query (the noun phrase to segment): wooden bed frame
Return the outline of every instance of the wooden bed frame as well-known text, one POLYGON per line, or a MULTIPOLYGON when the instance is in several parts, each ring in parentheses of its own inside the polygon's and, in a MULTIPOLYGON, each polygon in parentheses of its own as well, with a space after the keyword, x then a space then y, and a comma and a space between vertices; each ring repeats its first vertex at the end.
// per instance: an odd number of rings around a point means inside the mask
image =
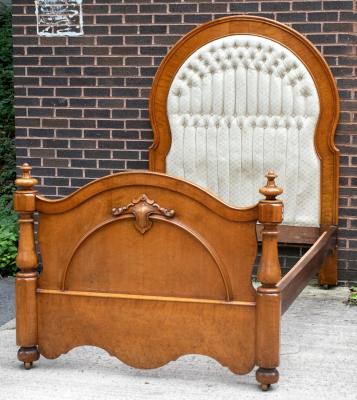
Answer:
POLYGON ((52 360, 77 346, 90 345, 101 347, 127 364, 139 368, 157 368, 182 355, 195 353, 211 356, 236 374, 246 374, 258 365, 256 377, 263 391, 278 380, 280 329, 281 316, 313 277, 320 271, 320 284, 336 284, 336 234, 338 199, 338 153, 332 141, 338 117, 338 98, 336 88, 328 67, 314 47, 303 37, 287 27, 264 18, 234 16, 205 24, 187 35, 171 50, 158 71, 153 87, 150 105, 151 118, 154 132, 154 144, 150 153, 150 168, 156 172, 124 172, 98 179, 63 199, 50 200, 40 196, 34 188, 37 182, 31 175, 31 168, 27 163, 22 166, 22 176, 16 180, 17 190, 14 197, 14 209, 19 212, 19 243, 17 261, 16 293, 18 358, 28 370, 41 354, 52 360), (175 72, 193 50, 218 37, 233 33, 256 33, 276 40, 292 49, 306 64, 316 81, 321 103, 321 110, 315 134, 315 146, 321 162, 321 229, 285 227, 284 242, 315 243, 282 279, 278 256, 278 225, 283 221, 283 203, 277 197, 283 192, 275 183, 276 176, 271 170, 267 174, 267 184, 259 190, 264 198, 252 207, 232 207, 193 183, 164 174, 166 156, 170 147, 170 130, 165 110, 169 85, 175 72), (257 221, 261 224, 262 255, 257 277, 261 284, 256 290, 252 285, 252 269, 257 253, 257 221), (39 276, 34 229, 34 212, 39 214, 38 239, 43 268, 39 276))

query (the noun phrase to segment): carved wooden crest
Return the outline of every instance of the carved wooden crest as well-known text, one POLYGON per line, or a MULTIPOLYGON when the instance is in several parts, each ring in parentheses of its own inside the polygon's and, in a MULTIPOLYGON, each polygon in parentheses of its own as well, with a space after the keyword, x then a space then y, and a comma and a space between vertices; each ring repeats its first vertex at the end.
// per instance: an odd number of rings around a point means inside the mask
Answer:
POLYGON ((164 208, 158 205, 154 200, 150 200, 144 193, 139 198, 135 199, 131 202, 125 206, 121 207, 113 208, 112 211, 113 216, 118 216, 126 214, 132 214, 135 218, 135 226, 138 231, 143 234, 149 230, 152 226, 152 222, 149 217, 153 214, 160 215, 168 218, 172 218, 175 214, 175 210, 164 208))

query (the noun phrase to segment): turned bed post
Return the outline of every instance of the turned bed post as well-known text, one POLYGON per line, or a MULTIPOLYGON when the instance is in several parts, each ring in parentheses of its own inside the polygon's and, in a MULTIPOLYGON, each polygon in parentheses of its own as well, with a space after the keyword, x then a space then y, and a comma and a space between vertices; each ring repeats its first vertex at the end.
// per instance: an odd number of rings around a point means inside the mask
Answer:
POLYGON ((277 176, 274 172, 270 171, 266 175, 268 184, 260 189, 260 193, 264 195, 265 199, 261 200, 258 205, 259 213, 259 222, 263 224, 262 239, 262 251, 261 260, 258 271, 257 277, 261 284, 257 291, 257 296, 256 305, 257 309, 256 320, 256 363, 259 367, 256 373, 256 379, 261 385, 262 390, 267 390, 271 384, 276 383, 280 377, 277 368, 279 364, 280 335, 281 302, 279 290, 276 285, 281 280, 281 272, 278 254, 278 236, 277 225, 282 222, 283 202, 275 198, 284 191, 275 185, 275 179, 277 176))
POLYGON ((31 177, 31 166, 26 163, 21 166, 22 176, 15 181, 18 188, 14 195, 14 208, 19 214, 19 236, 18 253, 16 259, 16 264, 20 271, 16 275, 16 337, 17 343, 20 347, 18 354, 18 359, 23 362, 26 369, 31 368, 33 362, 39 359, 37 332, 37 312, 36 299, 37 279, 38 275, 37 268, 38 263, 35 246, 33 213, 36 209, 36 195, 37 191, 32 188, 37 184, 37 180, 31 177))

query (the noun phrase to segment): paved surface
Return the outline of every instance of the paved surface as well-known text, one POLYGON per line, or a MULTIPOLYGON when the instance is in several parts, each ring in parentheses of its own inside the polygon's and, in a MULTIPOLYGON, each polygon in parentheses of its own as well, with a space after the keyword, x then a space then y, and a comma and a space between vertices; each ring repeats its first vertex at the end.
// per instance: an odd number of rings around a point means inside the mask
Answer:
POLYGON ((15 317, 15 280, 12 276, 7 278, 0 279, 0 326, 4 324, 15 317))
POLYGON ((308 287, 283 318, 280 381, 269 393, 261 393, 255 381, 254 372, 244 376, 236 376, 213 360, 202 356, 186 356, 161 368, 154 370, 136 370, 126 366, 110 356, 103 350, 90 347, 77 348, 55 360, 41 359, 31 371, 25 371, 16 359, 14 320, 0 328, 0 400, 83 400, 110 400, 114 399, 135 400, 150 399, 161 400, 208 400, 255 399, 338 400, 343 399, 356 400, 357 386, 357 307, 346 306, 343 302, 348 298, 348 288, 339 288, 326 291, 312 287, 308 287))

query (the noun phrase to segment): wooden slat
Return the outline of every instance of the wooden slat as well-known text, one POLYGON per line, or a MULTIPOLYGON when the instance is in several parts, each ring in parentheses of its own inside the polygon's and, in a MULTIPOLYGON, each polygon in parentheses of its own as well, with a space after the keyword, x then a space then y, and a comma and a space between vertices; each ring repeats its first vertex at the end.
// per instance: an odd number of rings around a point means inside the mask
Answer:
MULTIPOLYGON (((108 298, 122 300, 154 301, 159 302, 199 303, 210 304, 218 304, 225 305, 228 303, 226 301, 209 299, 189 298, 172 297, 154 296, 136 295, 120 293, 109 293, 99 292, 59 290, 47 289, 37 289, 37 293, 42 294, 69 296, 91 297, 108 298)), ((229 304, 231 305, 244 306, 248 306, 255 307, 256 303, 254 302, 234 301, 230 301, 229 304)))
POLYGON ((328 253, 328 251, 334 248, 336 241, 336 232, 337 228, 335 226, 331 226, 328 230, 323 233, 316 242, 297 263, 280 281, 277 286, 281 290, 282 306, 282 315, 286 311, 310 280, 318 271, 322 266, 324 260, 328 253))

